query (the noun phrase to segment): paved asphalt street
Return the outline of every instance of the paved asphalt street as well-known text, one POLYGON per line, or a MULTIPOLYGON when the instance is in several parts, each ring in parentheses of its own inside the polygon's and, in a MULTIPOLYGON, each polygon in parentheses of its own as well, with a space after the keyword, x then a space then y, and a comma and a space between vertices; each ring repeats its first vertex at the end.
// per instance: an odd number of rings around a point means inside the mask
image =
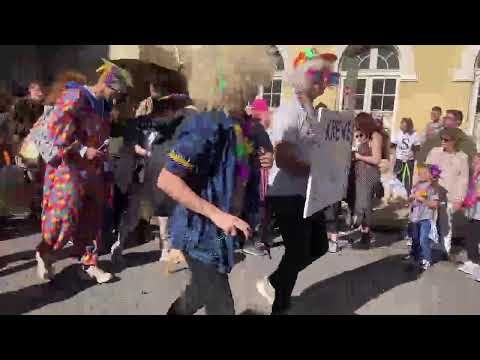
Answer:
MULTIPOLYGON (((441 261, 423 274, 409 268, 400 260, 407 250, 405 242, 401 241, 398 233, 377 233, 377 241, 371 250, 347 248, 337 254, 328 254, 301 273, 294 291, 292 314, 480 314, 480 284, 457 270, 454 264, 441 261)), ((165 276, 164 265, 158 262, 160 253, 158 242, 152 242, 129 248, 126 254, 129 267, 117 274, 115 282, 100 285, 77 278, 75 261, 63 255, 56 265, 57 277, 53 283, 43 283, 37 279, 35 271, 34 246, 40 241, 36 228, 22 220, 17 220, 9 226, 2 226, 0 233, 0 262, 7 266, 0 270, 0 314, 164 314, 173 300, 180 294, 188 275, 188 270, 181 270, 169 276, 165 276)), ((255 281, 275 269, 283 253, 282 246, 272 249, 272 258, 248 256, 237 264, 230 276, 237 314, 267 314, 269 310, 268 304, 255 290, 255 281)), ((102 256, 101 264, 108 269, 110 265, 108 256, 102 256)))

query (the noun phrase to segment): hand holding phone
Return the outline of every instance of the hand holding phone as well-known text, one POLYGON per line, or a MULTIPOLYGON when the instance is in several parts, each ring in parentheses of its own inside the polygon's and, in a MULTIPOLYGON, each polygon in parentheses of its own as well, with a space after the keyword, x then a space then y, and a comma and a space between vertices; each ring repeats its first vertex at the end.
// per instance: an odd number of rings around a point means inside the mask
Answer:
POLYGON ((102 145, 96 150, 101 151, 105 149, 106 149, 106 146, 107 148, 110 142, 110 138, 109 138, 107 139, 106 139, 102 145))

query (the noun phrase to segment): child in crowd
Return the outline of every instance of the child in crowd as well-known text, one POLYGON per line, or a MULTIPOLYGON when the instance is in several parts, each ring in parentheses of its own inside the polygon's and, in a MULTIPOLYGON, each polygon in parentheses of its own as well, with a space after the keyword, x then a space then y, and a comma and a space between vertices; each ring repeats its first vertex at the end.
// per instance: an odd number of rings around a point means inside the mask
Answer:
POLYGON ((394 171, 397 175, 397 178, 402 182, 406 189, 409 196, 412 185, 413 174, 415 161, 414 154, 418 149, 420 141, 415 131, 413 122, 411 118, 403 118, 400 124, 400 133, 392 139, 392 147, 394 147, 396 151, 396 158, 394 171))
POLYGON ((419 180, 413 188, 409 199, 411 203, 410 218, 410 226, 412 238, 412 246, 409 254, 403 260, 411 260, 420 261, 421 266, 425 271, 430 267, 432 262, 431 243, 431 235, 432 226, 436 220, 436 210, 439 206, 439 196, 434 181, 440 174, 440 169, 435 165, 424 165, 418 168, 418 176, 419 180))
POLYGON ((480 157, 480 153, 477 153, 474 158, 473 163, 473 174, 469 185, 469 189, 463 205, 465 210, 465 213, 469 220, 466 231, 466 247, 468 259, 458 270, 474 276, 477 281, 480 281, 480 256, 479 252, 480 232, 480 157))

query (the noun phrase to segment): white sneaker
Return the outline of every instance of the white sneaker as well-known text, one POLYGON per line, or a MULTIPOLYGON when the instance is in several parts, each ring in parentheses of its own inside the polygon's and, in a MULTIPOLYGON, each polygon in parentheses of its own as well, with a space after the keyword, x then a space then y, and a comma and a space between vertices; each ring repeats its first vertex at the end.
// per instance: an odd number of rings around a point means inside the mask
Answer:
POLYGON ((472 275, 474 270, 475 270, 476 264, 470 261, 467 261, 461 266, 457 268, 457 270, 461 271, 467 274, 472 275))
POLYGON ((421 266, 423 270, 427 270, 431 265, 432 264, 428 261, 424 259, 423 258, 421 265, 421 266))
POLYGON ((104 271, 96 266, 90 266, 85 270, 81 269, 81 272, 85 278, 95 279, 99 284, 108 282, 109 281, 113 278, 113 275, 104 271))
POLYGON ((258 280, 256 284, 256 288, 260 295, 262 295, 267 301, 270 305, 273 305, 275 297, 275 290, 268 279, 268 277, 263 278, 265 279, 258 280))
POLYGON ((474 280, 478 281, 479 283, 480 281, 480 265, 476 264, 473 265, 475 265, 474 268, 472 276, 474 280))
POLYGON ((169 251, 166 249, 162 249, 161 254, 161 256, 159 260, 161 262, 167 262, 169 258, 169 251))
POLYGON ((38 277, 42 280, 52 280, 54 277, 54 270, 53 266, 49 263, 49 261, 42 257, 38 251, 36 252, 37 268, 37 273, 38 277))
POLYGON ((337 253, 338 251, 338 245, 337 241, 333 241, 329 240, 329 250, 327 250, 331 253, 337 253))

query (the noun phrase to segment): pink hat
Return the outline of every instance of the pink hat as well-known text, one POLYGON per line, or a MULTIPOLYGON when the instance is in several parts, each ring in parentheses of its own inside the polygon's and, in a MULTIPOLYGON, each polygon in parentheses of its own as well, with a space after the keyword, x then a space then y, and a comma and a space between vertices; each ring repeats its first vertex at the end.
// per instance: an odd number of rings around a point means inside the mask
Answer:
POLYGON ((268 112, 269 109, 267 101, 263 99, 256 99, 252 102, 251 107, 251 108, 253 111, 262 112, 268 112))

